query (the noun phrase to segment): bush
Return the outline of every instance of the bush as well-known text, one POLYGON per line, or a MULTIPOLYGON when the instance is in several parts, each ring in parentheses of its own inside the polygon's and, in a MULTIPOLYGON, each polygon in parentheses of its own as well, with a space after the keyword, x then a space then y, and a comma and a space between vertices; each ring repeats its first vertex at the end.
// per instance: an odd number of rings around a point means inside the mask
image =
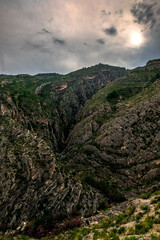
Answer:
POLYGON ((155 207, 155 210, 159 210, 160 208, 160 202, 158 202, 155 207))
POLYGON ((151 240, 160 240, 160 236, 151 234, 151 240))
POLYGON ((148 199, 151 195, 151 192, 146 192, 148 193, 142 193, 140 197, 144 199, 148 199))
POLYGON ((116 229, 112 229, 110 233, 109 234, 109 240, 111 238, 113 240, 119 240, 119 237, 116 233, 116 229))
POLYGON ((154 192, 155 197, 156 195, 160 195, 160 191, 155 191, 157 192, 154 192))
POLYGON ((152 204, 156 203, 160 201, 160 196, 156 196, 152 199, 151 200, 151 204, 152 204))
POLYGON ((114 226, 114 224, 113 224, 111 219, 103 219, 100 225, 103 229, 106 229, 112 226, 114 226))
POLYGON ((127 223, 127 217, 125 213, 123 213, 117 216, 116 216, 115 220, 117 225, 118 224, 122 224, 127 223))
POLYGON ((125 240, 137 240, 140 239, 134 236, 132 236, 130 237, 125 237, 125 240))
POLYGON ((118 229, 118 234, 121 234, 125 232, 125 227, 123 226, 118 229))
POLYGON ((144 234, 150 230, 152 228, 153 224, 153 220, 151 216, 147 216, 143 222, 139 222, 141 223, 135 225, 135 233, 139 235, 140 234, 144 234))
POLYGON ((135 234, 135 230, 134 230, 133 226, 132 226, 128 228, 128 233, 126 234, 130 235, 134 235, 135 234))
POLYGON ((133 206, 128 207, 125 211, 125 212, 127 216, 131 216, 134 212, 135 211, 135 207, 133 206))
POLYGON ((76 219, 66 220, 62 227, 62 229, 66 229, 64 230, 68 229, 72 229, 78 227, 80 227, 81 223, 80 219, 78 218, 74 218, 76 219))
MULTIPOLYGON (((37 219, 32 222, 29 223, 25 230, 25 234, 31 237, 36 238, 41 238, 47 235, 53 234, 54 235, 58 234, 59 233, 64 230, 71 229, 78 227, 81 225, 81 222, 79 218, 74 218, 69 219, 65 220, 65 219, 67 218, 67 214, 62 212, 63 213, 53 214, 55 215, 42 216, 41 218, 37 219), (64 223, 64 219, 65 221, 64 223)), ((73 211, 72 214, 72 215, 77 214, 77 211, 73 211)))
POLYGON ((147 206, 141 206, 141 209, 145 211, 145 212, 149 211, 150 207, 149 209, 149 206, 145 205, 147 206))
POLYGON ((143 212, 139 212, 136 216, 136 221, 138 221, 143 217, 144 213, 143 212))
POLYGON ((119 89, 115 91, 115 90, 108 94, 106 98, 108 102, 112 103, 110 104, 115 104, 119 101, 117 100, 123 99, 121 100, 126 99, 130 97, 136 93, 134 92, 139 92, 139 90, 140 89, 136 88, 134 90, 128 87, 124 87, 126 88, 119 89))
POLYGON ((0 230, 1 232, 5 232, 7 229, 6 225, 4 224, 0 224, 0 230))

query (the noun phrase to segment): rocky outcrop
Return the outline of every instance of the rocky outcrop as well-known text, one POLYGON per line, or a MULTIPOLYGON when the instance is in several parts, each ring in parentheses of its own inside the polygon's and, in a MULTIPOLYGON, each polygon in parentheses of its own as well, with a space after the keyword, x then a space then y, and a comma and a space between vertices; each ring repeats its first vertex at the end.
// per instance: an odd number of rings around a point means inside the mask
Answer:
POLYGON ((147 62, 147 66, 149 65, 156 64, 154 65, 160 64, 160 59, 153 59, 155 60, 151 60, 147 62))

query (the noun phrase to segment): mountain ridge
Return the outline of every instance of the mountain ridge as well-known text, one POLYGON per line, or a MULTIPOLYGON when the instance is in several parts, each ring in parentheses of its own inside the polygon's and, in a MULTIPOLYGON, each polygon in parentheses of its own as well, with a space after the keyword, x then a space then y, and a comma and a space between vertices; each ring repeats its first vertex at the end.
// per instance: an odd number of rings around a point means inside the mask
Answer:
POLYGON ((159 107, 160 95, 160 60, 148 61, 146 66, 129 71, 123 68, 100 64, 90 68, 84 69, 65 75, 49 74, 45 80, 46 74, 31 76, 26 75, 0 76, 0 102, 1 162, 1 213, 0 221, 4 226, 1 230, 14 230, 24 222, 30 222, 34 217, 66 211, 69 217, 75 207, 83 216, 89 216, 95 214, 97 210, 115 202, 120 202, 132 197, 137 197, 141 192, 154 190, 160 186, 158 181, 160 174, 159 164, 160 152, 159 123, 160 111, 159 107))

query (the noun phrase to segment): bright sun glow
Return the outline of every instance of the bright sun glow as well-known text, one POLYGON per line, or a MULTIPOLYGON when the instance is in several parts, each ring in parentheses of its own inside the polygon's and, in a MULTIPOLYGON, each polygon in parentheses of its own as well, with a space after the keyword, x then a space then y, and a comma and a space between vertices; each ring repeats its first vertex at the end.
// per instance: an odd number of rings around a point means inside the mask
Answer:
POLYGON ((133 45, 137 47, 138 47, 142 44, 143 40, 141 33, 135 32, 134 31, 131 35, 131 41, 132 45, 133 45))

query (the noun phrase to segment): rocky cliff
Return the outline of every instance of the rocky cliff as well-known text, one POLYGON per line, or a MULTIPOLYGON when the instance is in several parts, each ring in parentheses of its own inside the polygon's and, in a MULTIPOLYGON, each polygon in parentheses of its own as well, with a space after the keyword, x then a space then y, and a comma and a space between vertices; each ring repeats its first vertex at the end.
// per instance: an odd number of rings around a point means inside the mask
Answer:
POLYGON ((43 215, 65 212, 69 215, 76 209, 83 216, 91 216, 99 209, 104 208, 109 204, 126 200, 130 197, 134 197, 144 191, 152 191, 159 187, 160 167, 160 121, 160 75, 159 60, 155 60, 144 67, 128 71, 124 68, 115 67, 100 64, 94 67, 83 69, 66 75, 50 74, 39 74, 33 77, 26 75, 10 76, 0 75, 0 154, 1 166, 0 170, 1 182, 0 221, 1 231, 21 229, 30 221, 43 215))

